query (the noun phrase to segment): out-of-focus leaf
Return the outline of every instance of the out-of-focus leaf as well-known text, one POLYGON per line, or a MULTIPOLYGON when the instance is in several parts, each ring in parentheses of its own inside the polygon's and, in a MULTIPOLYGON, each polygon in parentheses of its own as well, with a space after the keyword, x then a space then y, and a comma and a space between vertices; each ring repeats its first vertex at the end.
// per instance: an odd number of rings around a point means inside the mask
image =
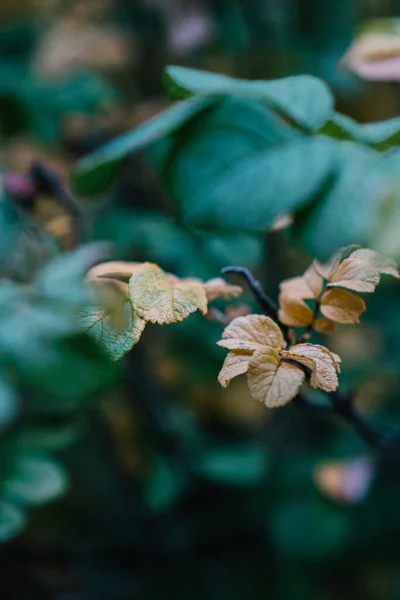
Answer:
POLYGON ((11 383, 2 376, 0 378, 0 429, 10 423, 13 419, 17 413, 19 408, 19 401, 17 393, 15 389, 11 383))
POLYGON ((77 194, 90 196, 101 192, 113 183, 123 159, 152 143, 172 133, 182 126, 197 114, 210 106, 214 102, 213 98, 200 98, 179 103, 130 132, 108 144, 93 154, 83 159, 74 170, 72 177, 72 184, 77 194))
POLYGON ((15 537, 23 530, 26 522, 26 515, 24 509, 6 500, 0 500, 0 542, 6 542, 15 537))
POLYGON ((185 479, 178 465, 175 465, 159 456, 145 481, 144 490, 145 501, 151 510, 159 512, 165 511, 171 508, 179 498, 185 486, 185 479))
POLYGON ((319 133, 337 139, 347 141, 355 141, 372 147, 383 152, 400 145, 400 118, 398 117, 388 120, 379 122, 362 124, 358 123, 349 117, 340 113, 336 113, 320 128, 319 133))
POLYGON ((241 445, 220 447, 211 447, 200 459, 196 465, 198 472, 204 477, 212 481, 221 485, 236 486, 249 486, 256 485, 263 480, 268 470, 268 457, 264 447, 256 444, 241 445))
POLYGON ((281 554, 301 559, 308 558, 320 559, 338 551, 345 538, 348 528, 348 521, 345 513, 324 503, 316 497, 287 499, 277 506, 270 516, 270 523, 277 547, 281 554))
POLYGON ((13 497, 16 501, 30 505, 40 505, 55 499, 63 494, 67 487, 67 476, 60 464, 45 456, 30 454, 21 454, 16 456, 11 468, 11 471, 4 481, 3 488, 8 497, 13 497))
POLYGON ((247 100, 232 99, 222 101, 203 119, 193 123, 193 131, 189 137, 184 137, 172 153, 165 171, 165 177, 172 194, 179 203, 186 221, 189 225, 209 230, 232 231, 264 231, 269 229, 278 215, 301 208, 313 199, 335 167, 335 155, 336 143, 327 139, 308 139, 290 129, 274 117, 272 113, 247 100), (292 167, 281 177, 281 169, 286 163, 292 167))
POLYGON ((231 78, 223 75, 176 66, 168 66, 165 71, 165 86, 173 98, 187 98, 194 94, 208 94, 225 93, 252 98, 256 98, 268 104, 303 127, 312 130, 316 128, 327 119, 333 108, 333 98, 327 86, 320 80, 311 76, 305 75, 268 81, 249 81, 231 78))

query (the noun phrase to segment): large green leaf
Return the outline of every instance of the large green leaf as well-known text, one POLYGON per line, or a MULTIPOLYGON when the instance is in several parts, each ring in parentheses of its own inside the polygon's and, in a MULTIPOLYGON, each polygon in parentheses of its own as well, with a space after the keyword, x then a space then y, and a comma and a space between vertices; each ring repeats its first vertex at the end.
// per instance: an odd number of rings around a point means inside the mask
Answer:
POLYGON ((72 175, 72 184, 76 193, 85 196, 98 194, 112 184, 119 171, 123 159, 152 143, 170 134, 190 120, 194 116, 205 109, 213 103, 213 98, 203 97, 177 104, 133 130, 118 138, 82 160, 75 169, 72 175))
POLYGON ((168 179, 173 194, 181 204, 186 222, 192 226, 210 230, 235 231, 267 231, 277 215, 298 209, 312 200, 334 168, 335 143, 331 140, 296 137, 292 140, 272 145, 245 129, 216 128, 203 130, 202 135, 192 138, 179 151, 169 165, 168 179))
POLYGON ((379 150, 384 151, 400 145, 400 117, 380 122, 361 124, 346 116, 336 112, 320 129, 319 133, 341 140, 354 141, 371 146, 379 150))
POLYGON ((326 260, 339 246, 355 243, 368 245, 394 256, 400 256, 400 244, 393 228, 394 223, 399 224, 400 210, 400 180, 399 157, 382 155, 373 150, 351 142, 338 143, 336 178, 332 187, 308 213, 304 214, 299 225, 301 230, 301 238, 312 254, 326 260), (389 239, 387 229, 392 231, 389 239))
POLYGON ((315 129, 327 120, 333 109, 333 98, 327 86, 320 80, 312 76, 304 75, 269 81, 247 81, 204 71, 175 66, 168 66, 165 71, 165 85, 173 98, 186 98, 194 94, 209 94, 224 93, 259 99, 265 102, 301 126, 311 130, 315 129))

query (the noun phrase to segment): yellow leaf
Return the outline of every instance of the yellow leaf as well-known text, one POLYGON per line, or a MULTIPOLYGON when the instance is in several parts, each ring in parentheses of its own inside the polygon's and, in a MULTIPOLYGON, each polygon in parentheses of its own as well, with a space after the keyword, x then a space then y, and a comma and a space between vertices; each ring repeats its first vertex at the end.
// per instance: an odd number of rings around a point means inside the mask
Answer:
POLYGON ((239 317, 235 319, 227 326, 222 335, 223 339, 218 342, 219 345, 230 350, 262 350, 265 346, 277 348, 284 348, 286 345, 280 329, 276 323, 271 319, 263 315, 247 315, 249 316, 239 317))
POLYGON ((245 351, 238 352, 232 351, 228 353, 218 377, 218 381, 221 386, 225 388, 229 386, 231 380, 237 376, 247 372, 249 361, 252 359, 253 351, 245 351))
POLYGON ((207 311, 207 297, 202 283, 195 280, 181 280, 169 277, 161 268, 154 264, 145 263, 135 270, 130 280, 129 284, 131 299, 135 312, 146 321, 162 324, 184 321, 191 313, 200 310, 204 315, 207 311))
POLYGON ((341 287, 355 291, 362 292, 373 292, 380 280, 380 274, 388 274, 400 278, 395 261, 385 257, 374 251, 367 249, 360 249, 355 251, 338 266, 332 274, 328 287, 341 287))
POLYGON ((338 288, 336 289, 331 289, 324 293, 321 302, 321 313, 329 319, 338 323, 347 324, 354 324, 359 323, 360 315, 367 309, 364 300, 351 292, 344 289, 338 288))
POLYGON ((280 286, 281 291, 279 297, 279 318, 284 324, 294 327, 303 327, 308 325, 313 321, 314 312, 303 300, 314 300, 318 299, 321 293, 323 284, 323 278, 317 272, 312 264, 301 277, 292 278, 282 282, 280 286))
POLYGON ((329 335, 330 334, 334 331, 336 327, 336 323, 333 321, 325 317, 321 317, 317 319, 316 319, 313 325, 313 327, 316 331, 320 333, 329 335))
POLYGON ((297 394, 305 378, 305 374, 297 367, 289 363, 282 362, 277 352, 273 348, 267 348, 263 351, 256 351, 250 361, 248 366, 247 377, 250 393, 257 400, 264 403, 269 408, 274 408, 283 406, 293 399, 297 394))
POLYGON ((327 392, 331 392, 337 389, 338 385, 337 368, 337 360, 328 349, 323 346, 305 343, 306 344, 298 344, 292 347, 286 352, 282 350, 283 358, 293 360, 306 366, 311 371, 310 380, 310 386, 315 389, 319 388, 327 392))
POLYGON ((216 299, 219 298, 229 299, 231 296, 236 297, 242 293, 243 289, 239 286, 231 285, 221 278, 214 278, 204 283, 204 287, 206 294, 208 302, 211 302, 216 299))

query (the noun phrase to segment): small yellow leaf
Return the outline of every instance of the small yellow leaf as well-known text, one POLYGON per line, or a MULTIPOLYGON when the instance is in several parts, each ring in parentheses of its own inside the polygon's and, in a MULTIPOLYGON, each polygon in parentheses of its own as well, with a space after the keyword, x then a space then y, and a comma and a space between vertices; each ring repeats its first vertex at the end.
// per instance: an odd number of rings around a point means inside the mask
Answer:
POLYGON ((325 317, 321 317, 317 319, 316 319, 313 325, 313 328, 318 332, 322 334, 327 334, 327 335, 331 334, 335 330, 336 326, 335 322, 325 317))
POLYGON ((221 386, 225 388, 229 386, 231 380, 237 376, 247 372, 249 361, 251 360, 253 353, 252 351, 244 351, 238 352, 232 351, 228 353, 218 377, 218 381, 221 386))
POLYGON ((131 299, 135 312, 146 321, 161 324, 166 324, 183 321, 192 313, 199 310, 205 315, 207 311, 207 297, 202 283, 196 280, 180 280, 167 275, 161 268, 154 264, 145 263, 135 270, 130 280, 129 284, 131 299))
POLYGON ((280 286, 279 304, 280 308, 279 313, 279 318, 284 324, 294 327, 303 327, 308 325, 312 322, 314 314, 313 310, 303 301, 306 300, 317 300, 321 294, 323 283, 323 278, 317 272, 312 264, 301 277, 295 277, 282 282, 280 286))
POLYGON ((338 288, 336 289, 331 289, 324 293, 321 303, 321 312, 325 317, 338 323, 347 324, 354 324, 359 323, 360 315, 367 309, 364 300, 351 292, 344 289, 338 288))
POLYGON ((219 345, 230 350, 257 350, 261 349, 265 346, 277 348, 284 348, 286 345, 281 331, 277 324, 271 319, 263 315, 247 315, 249 316, 239 317, 235 319, 227 326, 222 335, 223 339, 218 342, 219 345))
POLYGON ((248 384, 251 395, 257 400, 264 403, 269 408, 274 408, 283 406, 292 400, 297 394, 304 380, 305 375, 301 369, 289 363, 282 362, 277 352, 271 348, 267 348, 263 351, 256 351, 251 359, 248 367, 247 376, 248 384))
POLYGON ((306 366, 311 371, 310 382, 310 386, 315 389, 319 388, 327 392, 331 392, 337 389, 338 385, 337 368, 337 360, 328 349, 323 346, 305 343, 292 346, 288 352, 282 351, 283 357, 286 359, 294 360, 306 366))
POLYGON ((239 286, 231 285, 221 278, 214 278, 204 283, 204 287, 206 294, 208 302, 211 302, 216 299, 219 298, 229 299, 231 297, 237 297, 242 293, 243 289, 239 286))

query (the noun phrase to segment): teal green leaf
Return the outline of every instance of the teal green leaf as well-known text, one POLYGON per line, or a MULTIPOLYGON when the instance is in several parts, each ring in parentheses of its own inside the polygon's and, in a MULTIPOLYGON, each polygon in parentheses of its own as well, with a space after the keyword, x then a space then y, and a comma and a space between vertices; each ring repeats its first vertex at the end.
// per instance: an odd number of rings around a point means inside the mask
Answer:
POLYGON ((27 518, 24 509, 12 503, 2 499, 0 502, 0 542, 3 543, 12 539, 18 535, 24 528, 27 518))
POLYGON ((333 109, 333 98, 328 88, 320 79, 307 75, 303 75, 268 81, 249 81, 203 71, 176 66, 168 66, 165 70, 164 80, 166 88, 173 98, 187 98, 196 94, 214 94, 221 93, 253 98, 267 103, 272 107, 301 126, 313 131, 327 120, 333 109))
POLYGON ((59 497, 65 493, 68 484, 66 473, 60 464, 43 455, 28 453, 17 455, 13 463, 11 471, 7 478, 4 480, 3 488, 7 496, 13 498, 19 502, 30 505, 40 505, 51 501, 59 497))
POLYGON ((184 489, 186 481, 183 473, 178 465, 175 465, 161 457, 159 457, 152 468, 144 484, 144 496, 147 504, 151 510, 159 512, 165 511, 169 509, 176 503, 184 489))
POLYGON ((118 173, 123 159, 134 153, 174 132, 197 114, 211 105, 214 100, 209 97, 199 98, 178 103, 135 129, 118 138, 82 160, 75 169, 72 175, 72 185, 75 192, 80 195, 85 196, 95 195, 103 191, 112 184, 118 173))
POLYGON ((222 485, 241 486, 250 486, 255 485, 264 479, 268 469, 268 457, 264 447, 256 444, 249 444, 245 445, 238 445, 230 447, 220 447, 210 448, 198 461, 196 466, 199 474, 208 479, 222 485))
POLYGON ((325 139, 296 139, 290 142, 263 149, 255 147, 250 140, 233 132, 219 137, 212 133, 182 152, 171 166, 171 175, 174 195, 181 203, 185 220, 188 225, 208 230, 262 232, 268 231, 277 215, 299 209, 311 202, 335 167, 335 142, 325 139), (213 156, 212 160, 206 161, 206 151, 213 156))
POLYGON ((386 121, 365 124, 361 124, 346 116, 339 113, 335 113, 320 129, 319 133, 336 139, 348 141, 355 141, 375 148, 381 151, 385 151, 400 145, 400 116, 386 121))
POLYGON ((117 361, 130 351, 134 345, 138 342, 145 326, 145 322, 134 313, 130 300, 126 300, 121 306, 122 316, 125 323, 123 329, 119 329, 114 327, 110 319, 110 312, 97 305, 93 305, 89 306, 82 311, 79 318, 80 323, 93 337, 109 355, 113 361, 117 361))

